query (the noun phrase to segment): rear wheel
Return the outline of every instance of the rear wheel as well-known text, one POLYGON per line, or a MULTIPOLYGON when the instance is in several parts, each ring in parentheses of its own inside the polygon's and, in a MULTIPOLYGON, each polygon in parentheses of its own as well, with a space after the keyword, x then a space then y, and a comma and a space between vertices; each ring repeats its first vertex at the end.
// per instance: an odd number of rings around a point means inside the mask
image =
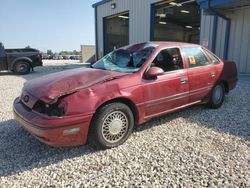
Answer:
POLYGON ((100 108, 96 113, 92 122, 92 124, 90 128, 90 142, 99 148, 104 149, 106 149, 116 147, 120 145, 125 142, 131 133, 133 129, 134 123, 134 117, 132 112, 130 108, 126 105, 122 103, 110 103, 100 108))
POLYGON ((14 66, 14 73, 22 75, 23 74, 27 74, 29 73, 31 68, 29 63, 28 63, 24 61, 21 61, 17 62, 14 66))
POLYGON ((207 104, 207 107, 215 109, 219 108, 223 104, 225 96, 225 88, 223 84, 224 83, 220 83, 215 86, 214 87, 211 94, 209 101, 207 104))

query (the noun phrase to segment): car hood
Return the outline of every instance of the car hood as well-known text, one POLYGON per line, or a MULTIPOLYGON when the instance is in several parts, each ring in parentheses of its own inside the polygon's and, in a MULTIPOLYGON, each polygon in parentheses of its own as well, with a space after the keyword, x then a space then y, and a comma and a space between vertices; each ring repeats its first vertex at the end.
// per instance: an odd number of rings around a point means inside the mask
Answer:
POLYGON ((120 77, 129 73, 122 73, 102 70, 87 68, 77 68, 79 69, 74 69, 48 75, 26 82, 24 86, 24 90, 33 96, 47 103, 51 103, 61 96, 67 95, 79 90, 92 86, 99 83, 103 83, 120 77))

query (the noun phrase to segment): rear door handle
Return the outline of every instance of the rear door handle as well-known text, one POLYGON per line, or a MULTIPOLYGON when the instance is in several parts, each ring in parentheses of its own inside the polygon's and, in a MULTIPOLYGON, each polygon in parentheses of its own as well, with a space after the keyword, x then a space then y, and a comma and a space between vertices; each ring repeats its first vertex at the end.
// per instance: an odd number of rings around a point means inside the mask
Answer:
POLYGON ((188 78, 186 77, 184 77, 180 79, 180 83, 182 84, 186 84, 188 82, 188 78))
POLYGON ((212 71, 214 72, 211 72, 211 77, 215 77, 216 76, 216 72, 212 71))

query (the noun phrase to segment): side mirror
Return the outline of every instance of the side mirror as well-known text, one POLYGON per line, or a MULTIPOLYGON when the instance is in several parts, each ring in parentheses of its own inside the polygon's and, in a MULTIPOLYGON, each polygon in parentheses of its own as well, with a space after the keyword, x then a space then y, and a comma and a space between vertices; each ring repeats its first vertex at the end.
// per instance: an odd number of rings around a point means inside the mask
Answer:
POLYGON ((156 77, 164 74, 164 73, 163 69, 162 69, 158 67, 153 67, 149 68, 149 69, 146 74, 146 77, 149 78, 156 78, 156 77))

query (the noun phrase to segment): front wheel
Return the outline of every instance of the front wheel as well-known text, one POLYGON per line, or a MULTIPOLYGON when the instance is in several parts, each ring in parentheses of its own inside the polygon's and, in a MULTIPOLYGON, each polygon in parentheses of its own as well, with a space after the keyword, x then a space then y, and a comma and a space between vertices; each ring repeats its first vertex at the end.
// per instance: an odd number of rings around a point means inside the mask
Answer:
POLYGON ((134 125, 134 117, 132 112, 130 108, 126 105, 122 103, 112 103, 105 105, 98 110, 94 116, 94 118, 91 124, 90 131, 90 142, 99 148, 103 149, 107 149, 119 146, 120 145, 125 142, 131 133, 133 129, 134 125))
POLYGON ((22 61, 17 62, 14 66, 14 71, 13 69, 14 73, 21 75, 26 74, 27 74, 29 73, 31 68, 29 63, 22 61))
POLYGON ((225 88, 223 84, 224 83, 218 83, 220 84, 215 85, 213 89, 208 103, 207 102, 207 107, 215 109, 219 108, 223 104, 225 96, 225 88))

